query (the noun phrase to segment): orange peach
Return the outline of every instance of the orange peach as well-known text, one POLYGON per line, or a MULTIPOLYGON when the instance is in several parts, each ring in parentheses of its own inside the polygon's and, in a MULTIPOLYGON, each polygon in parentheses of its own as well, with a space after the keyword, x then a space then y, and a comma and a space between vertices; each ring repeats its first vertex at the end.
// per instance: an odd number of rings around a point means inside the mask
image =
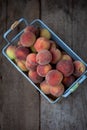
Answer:
POLYGON ((35 83, 41 83, 43 79, 42 77, 38 75, 36 70, 30 70, 28 74, 29 78, 35 83))
POLYGON ((52 66, 49 64, 45 64, 47 65, 38 65, 37 68, 37 72, 40 76, 45 77, 48 72, 52 69, 52 66))
POLYGON ((45 78, 48 84, 52 86, 56 86, 56 85, 60 84, 63 78, 63 77, 62 73, 56 70, 57 69, 53 69, 51 70, 47 73, 46 78, 45 78))
POLYGON ((15 54, 16 46, 12 45, 11 45, 7 47, 6 52, 7 56, 12 60, 14 60, 16 58, 15 54))
POLYGON ((55 64, 61 59, 62 55, 60 50, 55 48, 51 48, 50 51, 52 55, 52 59, 51 63, 54 64, 55 64))
POLYGON ((21 46, 20 46, 16 48, 15 53, 17 59, 22 60, 26 60, 26 58, 29 53, 29 49, 25 47, 21 46))
POLYGON ((81 61, 77 60, 73 62, 74 66, 74 70, 73 74, 77 77, 81 76, 84 72, 86 69, 85 65, 81 62, 81 61))
POLYGON ((21 60, 16 60, 16 63, 19 68, 23 71, 25 72, 28 71, 28 70, 25 65, 25 61, 21 60))
POLYGON ((41 65, 45 65, 51 62, 52 58, 52 53, 51 55, 50 51, 46 50, 42 50, 39 52, 38 53, 36 56, 36 59, 37 63, 41 65))
POLYGON ((33 33, 29 31, 30 32, 25 32, 21 35, 20 39, 21 45, 25 47, 29 47, 33 45, 35 43, 36 39, 35 33, 34 35, 33 33))
POLYGON ((50 94, 50 86, 45 80, 41 82, 40 85, 40 89, 46 94, 50 94))
POLYGON ((62 83, 53 87, 50 87, 50 92, 53 96, 57 97, 61 96, 64 92, 64 85, 62 83))
POLYGON ((74 69, 73 63, 69 60, 60 60, 56 65, 56 69, 62 73, 63 73, 64 77, 68 77, 69 76, 73 73, 74 69))
POLYGON ((39 39, 38 37, 34 45, 35 50, 38 52, 44 49, 48 49, 47 50, 50 48, 50 44, 49 40, 43 37, 39 37, 39 39))

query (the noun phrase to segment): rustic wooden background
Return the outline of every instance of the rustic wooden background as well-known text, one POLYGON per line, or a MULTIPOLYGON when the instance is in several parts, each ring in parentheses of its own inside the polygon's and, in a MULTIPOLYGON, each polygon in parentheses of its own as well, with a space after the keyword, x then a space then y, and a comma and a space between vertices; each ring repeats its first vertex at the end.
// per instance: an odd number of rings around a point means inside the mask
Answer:
POLYGON ((82 84, 80 86, 74 93, 67 98, 58 103, 54 104, 55 105, 48 103, 30 83, 16 70, 2 54, 2 49, 6 44, 5 40, 3 39, 3 35, 4 33, 10 26, 14 21, 19 19, 22 17, 26 18, 29 22, 33 21, 34 19, 39 18, 42 20, 57 34, 84 60, 87 62, 87 1, 85 0, 0 0, 0 130, 87 130, 87 80, 82 84))

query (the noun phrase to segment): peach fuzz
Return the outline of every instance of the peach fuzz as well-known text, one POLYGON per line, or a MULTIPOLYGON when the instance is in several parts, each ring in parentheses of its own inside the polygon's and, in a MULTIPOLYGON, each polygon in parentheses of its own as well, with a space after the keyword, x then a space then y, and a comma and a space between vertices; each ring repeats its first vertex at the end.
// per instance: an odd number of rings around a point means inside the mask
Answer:
POLYGON ((21 46, 20 46, 16 48, 15 53, 17 59, 22 60, 26 60, 26 58, 29 53, 29 49, 25 47, 21 46))
POLYGON ((36 70, 30 70, 28 74, 29 78, 35 83, 41 83, 43 79, 42 77, 38 75, 36 70))
POLYGON ((85 65, 81 62, 81 61, 77 60, 73 62, 74 67, 74 71, 73 74, 77 77, 81 76, 84 72, 86 69, 85 65))
POLYGON ((46 50, 41 50, 41 51, 37 53, 36 58, 37 63, 41 65, 45 65, 51 62, 52 58, 52 53, 51 55, 50 51, 46 50))
POLYGON ((51 33, 45 28, 41 28, 40 31, 40 37, 44 37, 48 39, 52 38, 51 37, 51 33))
POLYGON ((64 88, 65 89, 63 84, 62 83, 53 87, 50 87, 50 92, 53 96, 57 97, 61 96, 64 92, 64 88))
POLYGON ((36 55, 38 54, 32 53, 31 53, 27 55, 26 60, 26 61, 35 66, 37 65, 36 59, 36 55))
POLYGON ((50 85, 45 81, 47 80, 45 80, 41 82, 40 85, 40 89, 46 94, 50 94, 50 85))
POLYGON ((47 74, 45 78, 48 84, 52 86, 55 86, 61 83, 63 78, 63 77, 62 73, 56 70, 57 69, 53 69, 51 70, 47 73, 47 74))
POLYGON ((73 73, 74 69, 73 63, 69 60, 60 60, 56 65, 56 69, 61 72, 64 76, 64 77, 68 77, 69 76, 73 73))
POLYGON ((52 55, 52 59, 51 63, 54 64, 55 64, 61 59, 62 55, 60 50, 55 48, 51 48, 50 51, 52 55))
POLYGON ((39 37, 39 39, 38 37, 34 45, 35 50, 38 52, 44 49, 48 49, 47 50, 50 48, 50 44, 49 40, 43 37, 39 37))
POLYGON ((25 47, 29 47, 33 45, 35 43, 36 39, 35 33, 34 35, 33 33, 29 31, 30 32, 25 32, 21 35, 20 39, 21 45, 25 47))
POLYGON ((75 77, 72 75, 68 76, 70 77, 64 77, 62 82, 65 86, 66 88, 73 84, 75 80, 75 77))
POLYGON ((49 64, 45 64, 47 65, 38 65, 37 67, 37 71, 38 75, 43 76, 41 77, 45 77, 48 72, 52 69, 52 66, 49 64))
POLYGON ((16 46, 12 45, 11 45, 7 47, 6 52, 7 56, 12 60, 14 60, 16 58, 15 54, 16 46))

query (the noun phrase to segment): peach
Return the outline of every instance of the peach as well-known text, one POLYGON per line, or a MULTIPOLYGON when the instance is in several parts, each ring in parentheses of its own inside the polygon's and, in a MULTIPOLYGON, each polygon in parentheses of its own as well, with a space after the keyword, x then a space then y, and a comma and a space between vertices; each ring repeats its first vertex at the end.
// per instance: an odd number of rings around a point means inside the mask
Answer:
POLYGON ((50 51, 52 55, 52 59, 51 63, 54 64, 55 64, 60 60, 62 55, 60 50, 55 48, 51 48, 50 51))
POLYGON ((60 60, 56 65, 56 69, 62 73, 63 73, 64 77, 68 77, 69 76, 73 73, 74 69, 73 63, 69 60, 60 60))
POLYGON ((7 47, 6 52, 7 56, 12 60, 14 60, 16 58, 15 54, 16 46, 12 45, 11 45, 7 47))
POLYGON ((52 38, 51 37, 51 33, 45 28, 41 28, 40 31, 40 37, 44 37, 48 39, 52 38))
POLYGON ((37 64, 36 59, 36 55, 38 54, 32 53, 31 53, 27 55, 26 60, 28 62, 31 64, 36 66, 37 64))
POLYGON ((45 80, 41 82, 40 85, 40 89, 46 94, 50 94, 50 85, 45 81, 47 80, 45 80))
POLYGON ((71 55, 70 57, 68 54, 63 54, 62 56, 62 60, 68 60, 72 61, 71 55))
POLYGON ((51 69, 53 70, 50 70, 47 74, 45 78, 48 84, 52 86, 56 86, 56 85, 60 84, 63 78, 63 77, 62 73, 55 69, 51 69))
POLYGON ((33 33, 37 36, 39 35, 39 29, 32 25, 30 25, 26 26, 26 28, 24 30, 24 32, 29 32, 29 31, 33 33))
POLYGON ((57 97, 61 96, 64 92, 64 88, 65 89, 63 84, 62 83, 53 87, 50 87, 50 92, 53 96, 57 97))
POLYGON ((85 65, 81 62, 81 61, 77 60, 73 62, 74 67, 74 71, 73 74, 77 77, 81 76, 84 72, 86 69, 85 65))
POLYGON ((37 72, 40 76, 45 77, 48 72, 52 69, 52 66, 49 64, 45 64, 47 65, 38 65, 37 68, 37 72))
POLYGON ((29 47, 33 45, 35 43, 36 39, 35 33, 34 35, 33 33, 29 31, 30 32, 25 32, 21 35, 20 39, 21 45, 25 47, 29 47))
POLYGON ((70 77, 64 77, 63 81, 62 82, 65 86, 66 88, 70 86, 70 84, 71 86, 73 82, 74 84, 75 78, 73 75, 68 76, 70 77))
POLYGON ((21 46, 20 46, 16 48, 15 53, 17 59, 22 60, 26 60, 26 58, 29 53, 29 49, 25 47, 21 46))
POLYGON ((50 44, 50 50, 52 48, 56 48, 56 44, 53 40, 49 40, 50 44))
POLYGON ((27 61, 26 60, 25 65, 28 70, 36 70, 37 66, 32 64, 27 61))
POLYGON ((42 77, 38 75, 36 70, 30 70, 28 74, 29 78, 35 83, 41 83, 43 79, 42 77))
POLYGON ((45 65, 51 62, 52 58, 52 53, 51 55, 50 51, 46 50, 42 50, 39 52, 38 53, 36 57, 36 60, 38 64, 43 65, 45 65))
POLYGON ((35 50, 34 46, 31 46, 30 48, 31 52, 36 53, 36 48, 35 50))
POLYGON ((38 37, 34 45, 35 50, 38 52, 44 49, 48 49, 47 50, 50 48, 50 44, 49 40, 43 37, 39 37, 39 39, 38 37))
POLYGON ((27 72, 25 71, 29 71, 28 70, 25 65, 25 61, 21 60, 16 60, 16 63, 17 65, 21 70, 27 72))

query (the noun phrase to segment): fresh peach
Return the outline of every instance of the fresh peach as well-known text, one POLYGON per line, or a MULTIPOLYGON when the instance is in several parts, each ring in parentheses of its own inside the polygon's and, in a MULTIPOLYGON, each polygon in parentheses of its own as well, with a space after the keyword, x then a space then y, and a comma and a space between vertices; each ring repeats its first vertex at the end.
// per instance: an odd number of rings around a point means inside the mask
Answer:
POLYGON ((45 64, 47 65, 38 65, 37 68, 37 72, 40 76, 45 77, 48 72, 52 69, 52 66, 49 64, 45 64))
POLYGON ((53 96, 57 97, 61 96, 64 92, 64 88, 65 89, 63 84, 61 82, 60 84, 53 87, 50 87, 50 92, 53 96))
POLYGON ((64 77, 68 77, 69 76, 73 73, 74 69, 73 63, 69 60, 60 60, 56 65, 56 69, 60 71, 62 74, 63 72, 64 77))
POLYGON ((38 75, 36 70, 30 70, 28 74, 29 78, 35 83, 41 83, 43 79, 42 77, 38 75))
POLYGON ((38 54, 32 53, 31 53, 27 55, 26 60, 28 62, 31 64, 36 66, 37 64, 36 59, 36 55, 38 54))
POLYGON ((20 46, 16 48, 15 53, 17 59, 22 60, 26 60, 26 58, 29 53, 29 49, 25 47, 21 46, 20 46))
POLYGON ((56 48, 56 44, 53 40, 49 40, 50 44, 50 49, 55 48, 56 48))
POLYGON ((40 37, 44 37, 48 39, 52 38, 51 37, 51 33, 45 28, 41 28, 40 31, 40 37))
POLYGON ((51 62, 52 58, 52 53, 51 55, 50 51, 46 50, 41 50, 41 52, 40 50, 36 56, 36 59, 37 63, 41 65, 45 65, 51 62))
POLYGON ((39 32, 39 28, 36 28, 36 27, 32 25, 28 25, 27 27, 26 25, 26 29, 25 27, 24 32, 29 32, 29 31, 33 33, 37 36, 38 36, 39 32))
POLYGON ((40 85, 40 89, 46 94, 50 94, 50 85, 45 81, 47 80, 45 80, 41 82, 40 85))
POLYGON ((25 65, 25 61, 21 60, 16 60, 16 63, 17 65, 21 70, 27 72, 25 71, 29 71, 28 70, 25 65))
POLYGON ((27 61, 26 60, 25 65, 28 70, 36 70, 37 66, 32 64, 27 61))
POLYGON ((35 41, 34 47, 36 50, 38 52, 44 49, 48 49, 47 50, 50 48, 50 44, 49 40, 43 37, 39 37, 38 39, 37 37, 36 43, 35 41))
POLYGON ((65 86, 66 88, 70 86, 70 84, 71 86, 73 82, 74 84, 75 78, 73 75, 68 76, 70 77, 64 77, 62 82, 65 86))
POLYGON ((60 50, 55 48, 51 48, 50 51, 52 55, 52 59, 51 63, 54 64, 55 64, 60 60, 62 55, 60 50))
POLYGON ((14 60, 16 58, 15 54, 16 46, 12 45, 11 45, 7 47, 6 52, 7 56, 12 60, 14 60))
POLYGON ((20 40, 20 41, 22 45, 22 46, 26 47, 30 47, 31 46, 35 43, 36 39, 35 33, 34 35, 33 33, 29 31, 30 32, 25 32, 21 35, 20 40))
POLYGON ((72 61, 72 60, 71 56, 67 54, 63 54, 62 56, 62 60, 68 60, 72 61))
POLYGON ((74 66, 74 70, 73 74, 77 77, 81 76, 84 72, 86 69, 85 65, 81 62, 81 61, 77 60, 73 62, 74 66))
POLYGON ((62 73, 55 69, 53 69, 49 71, 46 76, 46 80, 48 84, 52 86, 56 86, 56 85, 60 84, 63 78, 63 77, 62 73))

